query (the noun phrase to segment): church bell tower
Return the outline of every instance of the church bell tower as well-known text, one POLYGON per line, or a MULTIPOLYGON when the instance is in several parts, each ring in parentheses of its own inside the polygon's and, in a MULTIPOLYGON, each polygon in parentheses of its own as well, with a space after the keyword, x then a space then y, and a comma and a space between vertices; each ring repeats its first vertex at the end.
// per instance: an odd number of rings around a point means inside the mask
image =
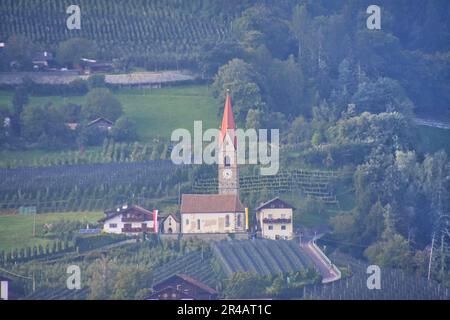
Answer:
POLYGON ((231 98, 228 89, 227 92, 224 110, 219 141, 218 168, 218 181, 219 183, 218 188, 219 194, 238 194, 239 190, 239 182, 237 158, 237 140, 235 134, 235 130, 236 128, 232 110, 231 98))

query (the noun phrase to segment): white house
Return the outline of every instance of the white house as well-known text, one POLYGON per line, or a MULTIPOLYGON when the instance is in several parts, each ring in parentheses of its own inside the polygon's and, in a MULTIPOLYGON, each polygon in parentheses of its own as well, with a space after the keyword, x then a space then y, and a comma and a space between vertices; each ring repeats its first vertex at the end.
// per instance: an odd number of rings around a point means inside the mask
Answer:
POLYGON ((9 285, 10 279, 0 276, 0 300, 8 300, 9 296, 8 297, 9 285))
POLYGON ((149 233, 157 232, 158 224, 156 224, 158 211, 156 210, 150 211, 136 205, 134 205, 129 207, 125 206, 118 208, 114 211, 105 211, 106 216, 98 221, 103 224, 103 231, 107 233, 122 234, 131 234, 129 235, 145 232, 151 232, 149 233))
POLYGON ((277 197, 262 204, 256 209, 257 227, 263 238, 274 239, 272 240, 281 239, 292 239, 293 235, 293 209, 295 208, 277 197))

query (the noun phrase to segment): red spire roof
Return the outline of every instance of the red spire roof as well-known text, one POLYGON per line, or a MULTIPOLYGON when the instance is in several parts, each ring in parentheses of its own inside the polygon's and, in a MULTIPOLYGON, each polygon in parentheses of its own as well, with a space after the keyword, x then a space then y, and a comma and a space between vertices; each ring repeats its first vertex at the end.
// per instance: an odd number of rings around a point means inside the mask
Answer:
MULTIPOLYGON (((232 109, 231 98, 229 94, 229 93, 228 89, 227 92, 224 110, 221 128, 220 141, 221 139, 221 143, 226 135, 227 131, 228 130, 235 130, 236 128, 232 109)), ((236 146, 236 141, 235 144, 236 146)))

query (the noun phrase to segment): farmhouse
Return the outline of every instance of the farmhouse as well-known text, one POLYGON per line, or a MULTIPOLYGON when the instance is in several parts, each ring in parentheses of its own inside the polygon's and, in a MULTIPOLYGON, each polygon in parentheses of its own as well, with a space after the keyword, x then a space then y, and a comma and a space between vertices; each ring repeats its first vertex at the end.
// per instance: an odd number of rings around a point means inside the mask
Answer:
POLYGON ((91 59, 82 58, 81 60, 80 58, 80 64, 86 74, 89 74, 97 72, 110 72, 114 70, 114 64, 111 62, 104 62, 91 59))
POLYGON ((272 239, 292 239, 293 235, 293 209, 295 208, 277 197, 262 204, 256 208, 256 212, 257 228, 263 238, 272 239))
POLYGON ((194 278, 184 274, 176 274, 153 286, 154 293, 148 296, 145 300, 213 300, 217 299, 218 293, 215 289, 211 288, 205 284, 194 278))
POLYGON ((33 68, 33 69, 38 70, 46 70, 48 69, 50 64, 54 59, 53 54, 47 51, 42 51, 44 52, 37 52, 33 58, 32 60, 33 68))
POLYGON ((98 222, 103 223, 103 231, 107 233, 122 234, 132 235, 144 232, 158 232, 158 225, 157 220, 158 210, 150 211, 136 205, 131 206, 124 206, 115 210, 105 211, 106 216, 98 222))

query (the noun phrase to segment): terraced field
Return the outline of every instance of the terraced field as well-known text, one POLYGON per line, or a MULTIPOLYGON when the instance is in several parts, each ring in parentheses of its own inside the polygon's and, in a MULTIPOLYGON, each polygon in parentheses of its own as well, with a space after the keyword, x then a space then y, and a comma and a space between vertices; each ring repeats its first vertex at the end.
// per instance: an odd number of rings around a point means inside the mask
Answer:
POLYGON ((201 0, 188 1, 174 0, 153 0, 149 1, 135 0, 126 1, 116 0, 80 0, 75 3, 81 8, 81 30, 67 30, 66 21, 69 16, 66 12, 67 7, 72 3, 65 1, 29 0, 3 0, 0 15, 2 26, 0 30, 0 38, 5 39, 12 35, 21 34, 44 47, 51 50, 55 48, 58 43, 72 37, 80 37, 95 40, 101 55, 108 58, 124 58, 146 67, 161 68, 172 66, 185 66, 193 63, 199 54, 201 45, 206 39, 214 42, 218 42, 228 38, 230 26, 227 16, 214 17, 203 7, 210 5, 201 0))
POLYGON ((304 269, 312 268, 313 264, 306 254, 295 242, 291 241, 255 240, 251 241, 244 241, 220 242, 213 245, 213 252, 215 257, 221 264, 227 276, 229 276, 233 273, 238 272, 253 272, 262 275, 274 275, 282 273, 295 272, 304 269))
POLYGON ((40 290, 30 295, 25 299, 30 300, 85 300, 89 293, 89 288, 85 287, 80 290, 70 290, 66 288, 54 289, 40 290))

